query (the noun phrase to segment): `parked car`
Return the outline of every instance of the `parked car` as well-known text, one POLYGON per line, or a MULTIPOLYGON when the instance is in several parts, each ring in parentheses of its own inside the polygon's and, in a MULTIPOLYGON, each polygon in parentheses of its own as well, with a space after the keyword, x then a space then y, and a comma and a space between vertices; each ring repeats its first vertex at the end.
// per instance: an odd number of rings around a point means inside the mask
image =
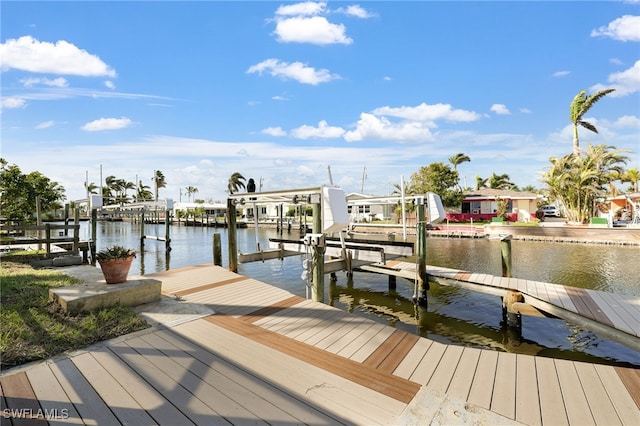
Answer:
POLYGON ((541 211, 543 212, 545 217, 549 216, 550 217, 561 217, 560 211, 557 207, 552 205, 547 205, 549 206, 543 206, 541 207, 541 211))

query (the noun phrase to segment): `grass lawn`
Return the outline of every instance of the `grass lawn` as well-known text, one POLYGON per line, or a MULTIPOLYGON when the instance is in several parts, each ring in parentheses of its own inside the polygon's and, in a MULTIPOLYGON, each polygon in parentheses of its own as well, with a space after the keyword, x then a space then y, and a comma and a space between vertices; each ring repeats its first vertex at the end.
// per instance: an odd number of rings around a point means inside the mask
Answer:
POLYGON ((83 348, 94 343, 146 328, 149 325, 130 308, 122 306, 106 308, 87 314, 69 314, 63 311, 59 305, 48 301, 48 290, 52 287, 60 287, 79 284, 79 280, 50 269, 35 269, 24 263, 7 261, 3 258, 0 264, 0 369, 5 369, 33 361, 47 358, 65 351, 83 348))

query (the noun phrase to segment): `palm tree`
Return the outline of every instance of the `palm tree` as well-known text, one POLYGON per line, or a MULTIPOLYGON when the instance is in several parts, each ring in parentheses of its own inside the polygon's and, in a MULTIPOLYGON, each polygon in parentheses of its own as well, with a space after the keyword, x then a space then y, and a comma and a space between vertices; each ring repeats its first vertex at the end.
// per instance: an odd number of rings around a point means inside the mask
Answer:
POLYGON ((110 200, 105 204, 111 204, 116 203, 119 196, 120 187, 120 183, 116 177, 112 175, 105 177, 105 187, 103 187, 103 198, 110 200))
POLYGON ((629 182, 631 185, 631 190, 634 192, 639 192, 640 170, 636 168, 629 169, 621 175, 621 182, 629 182))
POLYGON ((242 188, 245 188, 245 185, 243 181, 247 180, 238 172, 234 172, 231 176, 228 181, 228 188, 227 188, 230 195, 242 188))
POLYGON ((154 181, 155 185, 155 201, 158 201, 159 188, 163 188, 167 186, 166 185, 165 177, 161 171, 160 170, 156 170, 152 179, 154 181))
POLYGON ((150 192, 150 187, 143 184, 142 180, 140 180, 138 186, 136 190, 136 195, 137 201, 149 201, 153 199, 153 195, 151 191, 150 192))
POLYGON ((573 141, 573 151, 577 156, 580 152, 578 133, 578 125, 579 125, 597 134, 598 132, 595 126, 588 122, 583 120, 584 116, 597 101, 611 92, 615 91, 615 89, 605 89, 587 96, 585 90, 580 91, 574 98, 570 106, 570 119, 573 125, 573 130, 574 134, 573 141))
POLYGON ((88 184, 85 183, 85 186, 88 194, 96 194, 98 193, 98 189, 99 187, 93 182, 92 182, 88 184))
POLYGON ((192 186, 189 186, 184 189, 186 190, 189 200, 190 202, 191 200, 191 196, 194 194, 198 192, 198 190, 197 188, 192 186))
POLYGON ((510 183, 510 178, 508 174, 497 175, 494 171, 491 177, 488 178, 489 188, 496 189, 513 189, 515 185, 511 181, 510 183))
POLYGON ((128 193, 129 190, 135 190, 136 188, 135 183, 128 181, 124 181, 122 185, 123 193, 125 199, 128 200, 129 200, 128 193))
POLYGON ((478 175, 475 176, 476 184, 476 190, 478 190, 489 187, 488 186, 488 178, 483 178, 478 175))
POLYGON ((451 157, 449 157, 448 161, 453 165, 454 171, 457 171, 457 165, 458 165, 464 162, 469 162, 471 161, 470 157, 463 153, 459 153, 451 157))
MULTIPOLYGON (((453 166, 454 171, 457 175, 457 166, 462 163, 465 162, 469 162, 471 161, 470 157, 463 153, 459 153, 455 155, 451 157, 450 156, 448 160, 453 166)), ((461 188, 459 176, 458 175, 458 179, 457 186, 459 191, 462 191, 462 188, 461 188)))
POLYGON ((551 158, 551 168, 543 175, 543 181, 547 184, 550 198, 559 200, 564 207, 568 220, 583 223, 589 216, 594 214, 597 199, 606 197, 609 184, 617 178, 622 170, 622 166, 628 159, 623 153, 628 151, 614 148, 613 146, 599 145, 595 146, 589 145, 588 150, 584 156, 570 154, 560 158, 551 158))

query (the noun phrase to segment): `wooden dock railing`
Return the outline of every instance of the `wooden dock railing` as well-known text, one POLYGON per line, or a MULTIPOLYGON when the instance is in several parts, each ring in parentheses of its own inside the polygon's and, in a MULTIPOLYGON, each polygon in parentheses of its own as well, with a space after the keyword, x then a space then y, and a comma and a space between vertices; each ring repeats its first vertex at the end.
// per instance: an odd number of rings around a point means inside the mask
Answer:
POLYGON ((64 225, 46 223, 42 225, 0 225, 0 232, 10 235, 17 232, 37 231, 38 237, 16 237, 4 238, 2 242, 5 245, 11 245, 36 244, 45 246, 45 254, 46 258, 50 258, 52 254, 51 249, 52 244, 72 243, 71 254, 78 254, 80 245, 79 236, 80 224, 64 225), (70 229, 73 233, 71 237, 67 236, 70 229), (44 231, 44 238, 42 238, 42 231, 44 231), (54 234, 58 232, 57 236, 54 234))

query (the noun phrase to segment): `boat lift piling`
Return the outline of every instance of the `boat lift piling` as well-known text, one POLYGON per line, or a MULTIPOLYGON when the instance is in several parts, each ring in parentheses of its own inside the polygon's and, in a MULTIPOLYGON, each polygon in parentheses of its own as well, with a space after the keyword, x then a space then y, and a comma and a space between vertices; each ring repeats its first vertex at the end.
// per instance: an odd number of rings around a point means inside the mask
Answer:
MULTIPOLYGON (((143 210, 141 214, 140 225, 140 243, 141 251, 143 250, 146 239, 160 241, 165 243, 165 248, 167 252, 171 251, 170 242, 171 244, 170 232, 171 218, 171 210, 166 209, 165 214, 165 236, 163 237, 153 236, 149 235, 145 235, 145 214, 143 210)), ((155 219, 158 219, 157 215, 155 219)))

